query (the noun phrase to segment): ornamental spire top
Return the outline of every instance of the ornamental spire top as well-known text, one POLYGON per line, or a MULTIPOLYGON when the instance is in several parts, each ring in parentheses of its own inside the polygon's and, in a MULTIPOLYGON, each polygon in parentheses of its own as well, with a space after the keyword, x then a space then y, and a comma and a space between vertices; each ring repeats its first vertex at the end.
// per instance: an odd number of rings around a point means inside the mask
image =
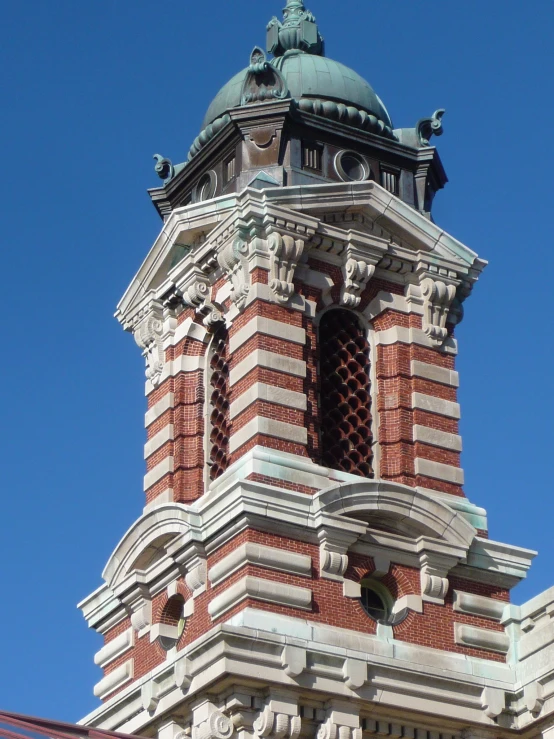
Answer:
POLYGON ((282 56, 290 51, 299 51, 320 56, 324 56, 324 41, 319 31, 314 15, 306 9, 303 0, 287 0, 286 6, 283 10, 283 20, 282 24, 275 16, 269 23, 267 29, 267 50, 276 57, 282 56))

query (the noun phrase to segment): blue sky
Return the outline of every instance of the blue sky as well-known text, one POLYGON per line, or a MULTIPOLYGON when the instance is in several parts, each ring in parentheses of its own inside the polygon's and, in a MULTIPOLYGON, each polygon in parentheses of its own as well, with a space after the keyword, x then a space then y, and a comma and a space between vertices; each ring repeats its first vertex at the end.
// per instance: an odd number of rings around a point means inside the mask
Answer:
MULTIPOLYGON (((139 349, 112 317, 117 302, 153 242, 161 224, 145 190, 158 184, 151 155, 157 151, 177 162, 184 159, 212 96, 231 75, 246 65, 252 46, 265 42, 265 23, 282 8, 279 0, 190 3, 182 0, 29 0, 17 3, 0 0, 0 71, 4 176, 0 179, 1 229, 3 252, 3 430, 0 456, 3 508, 0 553, 3 606, 0 611, 4 709, 75 721, 97 705, 91 690, 101 673, 91 661, 100 638, 88 630, 75 604, 100 584, 100 573, 116 542, 142 510, 144 375, 139 349)), ((553 257, 551 230, 552 153, 550 127, 554 114, 551 75, 554 5, 551 0, 450 0, 429 4, 406 0, 375 2, 315 0, 308 5, 317 16, 329 54, 365 76, 383 99, 397 127, 410 126, 439 107, 447 108, 444 136, 436 141, 451 182, 435 201, 435 221, 491 262, 466 306, 466 318, 459 328, 462 420, 467 496, 489 510, 491 538, 541 550, 527 581, 514 592, 517 603, 553 584, 552 494, 553 422, 551 311, 553 257)))

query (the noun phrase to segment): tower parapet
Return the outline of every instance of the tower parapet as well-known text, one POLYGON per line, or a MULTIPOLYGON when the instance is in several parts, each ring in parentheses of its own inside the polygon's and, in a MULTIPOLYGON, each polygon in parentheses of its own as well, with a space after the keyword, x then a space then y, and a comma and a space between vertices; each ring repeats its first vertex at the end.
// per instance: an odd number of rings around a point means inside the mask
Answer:
POLYGON ((323 56, 323 41, 314 18, 298 0, 288 0, 283 23, 271 22, 268 35, 272 61, 256 46, 248 64, 214 99, 187 161, 176 166, 158 154, 156 168, 165 184, 149 193, 164 220, 163 229, 118 306, 117 318, 142 349, 146 364, 145 509, 117 546, 103 572, 104 584, 80 605, 90 625, 106 637, 95 659, 105 672, 94 691, 104 705, 84 720, 95 726, 165 738, 304 737, 360 739, 363 733, 403 737, 466 736, 469 725, 484 739, 501 727, 506 734, 531 726, 551 696, 535 653, 551 642, 540 626, 551 608, 549 596, 520 609, 509 604, 509 592, 525 575, 535 553, 489 540, 486 512, 465 498, 460 453, 456 326, 485 262, 431 220, 431 199, 447 180, 430 136, 442 132, 442 110, 409 129, 394 129, 383 102, 358 74, 323 56))

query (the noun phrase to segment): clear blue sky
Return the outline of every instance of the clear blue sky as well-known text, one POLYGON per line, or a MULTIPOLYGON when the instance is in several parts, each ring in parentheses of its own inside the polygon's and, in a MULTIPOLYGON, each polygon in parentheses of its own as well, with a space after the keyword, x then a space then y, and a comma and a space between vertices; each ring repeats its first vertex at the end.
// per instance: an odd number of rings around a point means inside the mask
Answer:
MULTIPOLYGON (((145 191, 158 184, 151 155, 157 151, 177 162, 184 159, 212 96, 231 75, 246 65, 252 46, 265 42, 265 25, 284 0, 241 0, 194 3, 183 0, 0 0, 0 73, 3 106, 0 121, 4 153, 0 203, 3 256, 3 358, 0 364, 3 416, 0 473, 3 486, 1 568, 2 708, 74 721, 96 706, 91 690, 101 673, 91 662, 100 638, 88 630, 75 604, 100 584, 101 571, 116 542, 142 510, 144 375, 140 351, 112 317, 117 302, 162 225, 145 191)), ((397 127, 410 126, 439 107, 447 108, 444 137, 436 140, 451 182, 435 201, 436 222, 491 262, 466 306, 466 319, 458 330, 467 496, 489 510, 491 537, 541 550, 528 580, 514 592, 518 602, 553 584, 552 481, 554 395, 552 389, 552 119, 552 47, 554 8, 553 0, 443 0, 433 3, 402 1, 314 0, 309 4, 327 41, 327 53, 365 75, 383 99, 397 127)))

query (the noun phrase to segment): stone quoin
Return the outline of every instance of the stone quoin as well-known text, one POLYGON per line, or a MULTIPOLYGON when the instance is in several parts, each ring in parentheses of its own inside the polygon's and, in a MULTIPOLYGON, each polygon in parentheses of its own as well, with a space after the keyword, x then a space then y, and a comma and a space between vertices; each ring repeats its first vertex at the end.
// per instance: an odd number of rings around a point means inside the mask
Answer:
POLYGON ((360 75, 328 57, 316 19, 301 0, 288 0, 282 21, 272 18, 267 28, 267 52, 256 46, 240 71, 216 94, 185 162, 177 164, 157 153, 155 168, 163 183, 149 194, 163 222, 161 232, 119 304, 116 317, 142 350, 146 365, 145 511, 118 543, 102 574, 103 584, 79 605, 89 625, 106 639, 94 660, 103 673, 93 690, 102 705, 81 721, 89 727, 166 739, 368 739, 370 735, 411 739, 554 737, 554 587, 521 606, 510 605, 510 591, 525 575, 536 553, 488 539, 487 512, 466 498, 460 453, 456 326, 463 319, 463 306, 487 263, 432 221, 433 198, 448 180, 431 137, 442 134, 443 109, 407 128, 395 128, 381 99, 360 75))

